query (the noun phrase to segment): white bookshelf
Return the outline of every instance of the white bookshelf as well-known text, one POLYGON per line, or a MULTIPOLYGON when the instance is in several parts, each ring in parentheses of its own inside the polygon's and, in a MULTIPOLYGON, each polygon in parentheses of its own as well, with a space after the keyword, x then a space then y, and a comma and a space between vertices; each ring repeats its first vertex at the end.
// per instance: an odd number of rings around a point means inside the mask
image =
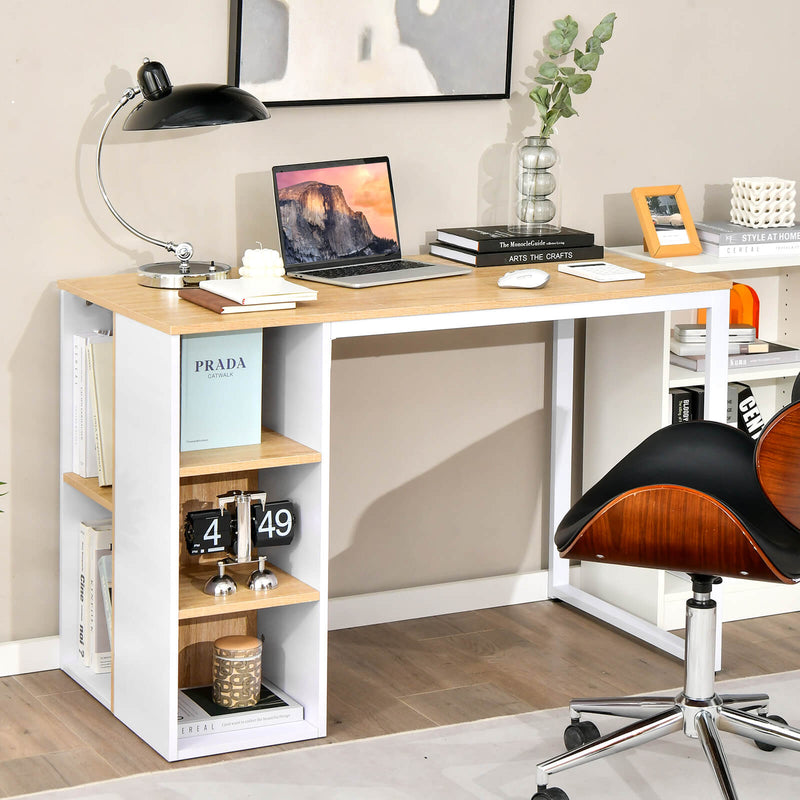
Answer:
MULTIPOLYGON (((168 333, 61 291, 61 428, 60 667, 162 756, 170 761, 325 736, 326 728, 328 516, 328 414, 330 341, 327 325, 264 329, 262 420, 265 430, 261 445, 180 454, 180 335, 168 333), (212 563, 204 567, 186 554, 182 539, 184 508, 196 499, 212 505, 222 486, 265 490, 271 500, 291 499, 300 511, 300 529, 291 545, 265 550, 269 562, 282 571, 278 588, 260 596, 247 589, 244 576, 235 595, 216 599, 202 593, 203 582, 217 570, 212 563), (231 632, 264 636, 262 674, 304 707, 304 720, 181 739, 177 735, 178 688, 209 684, 213 639, 231 632), (115 354, 114 487, 107 490, 72 473, 72 334, 113 326, 115 354), (113 673, 97 675, 80 663, 77 650, 80 521, 113 515, 113 673)), ((205 326, 215 331, 216 317, 205 326)))
MULTIPOLYGON (((657 428, 672 423, 669 389, 703 383, 703 374, 669 364, 669 340, 672 324, 695 321, 685 314, 652 314, 587 320, 583 489, 590 487, 618 461, 657 428)), ((718 258, 708 255, 656 259, 645 254, 639 245, 608 250, 692 273, 713 273, 754 287, 760 296, 760 338, 800 347, 800 315, 792 312, 793 303, 800 303, 800 254, 793 258, 718 258)), ((581 566, 581 587, 626 610, 638 613, 645 619, 666 630, 684 627, 685 601, 690 596, 690 586, 682 576, 659 571, 584 562, 581 566)), ((795 587, 726 578, 718 595, 722 621, 800 610, 800 592, 795 587)), ((728 379, 750 384, 765 420, 789 402, 792 384, 800 369, 800 362, 728 371, 728 379)))

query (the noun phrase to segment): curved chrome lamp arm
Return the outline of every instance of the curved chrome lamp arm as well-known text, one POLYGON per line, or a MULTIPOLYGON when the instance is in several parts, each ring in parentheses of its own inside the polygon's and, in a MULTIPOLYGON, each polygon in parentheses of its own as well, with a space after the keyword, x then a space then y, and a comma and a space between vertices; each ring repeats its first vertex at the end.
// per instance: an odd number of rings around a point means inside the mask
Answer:
POLYGON ((188 270, 188 263, 193 255, 193 248, 190 243, 184 242, 177 244, 160 240, 143 233, 132 226, 119 214, 112 204, 106 192, 101 173, 101 160, 102 146, 108 129, 113 119, 127 103, 141 93, 141 89, 137 86, 128 88, 104 124, 97 146, 96 161, 96 174, 99 187, 102 197, 108 208, 119 223, 125 227, 128 231, 151 244, 159 246, 175 254, 180 261, 180 267, 188 270))

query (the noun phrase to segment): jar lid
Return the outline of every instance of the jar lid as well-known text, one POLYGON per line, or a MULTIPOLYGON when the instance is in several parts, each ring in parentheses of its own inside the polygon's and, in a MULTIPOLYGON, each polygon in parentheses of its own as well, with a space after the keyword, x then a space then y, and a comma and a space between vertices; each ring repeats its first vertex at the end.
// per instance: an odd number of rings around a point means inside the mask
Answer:
POLYGON ((260 639, 256 637, 245 635, 229 635, 218 638, 214 641, 214 649, 232 652, 252 651, 261 647, 262 643, 260 639))

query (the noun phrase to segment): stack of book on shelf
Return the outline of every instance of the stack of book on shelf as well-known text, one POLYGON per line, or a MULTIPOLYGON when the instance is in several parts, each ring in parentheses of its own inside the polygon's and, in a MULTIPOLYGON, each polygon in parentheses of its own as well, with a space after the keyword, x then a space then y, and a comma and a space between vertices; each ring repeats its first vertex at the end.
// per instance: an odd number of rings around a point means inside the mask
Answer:
MULTIPOLYGON (((765 423, 749 385, 739 382, 728 383, 726 422, 730 425, 737 427, 754 439, 758 438, 765 427, 765 423)), ((688 386, 669 389, 672 405, 672 423, 675 424, 704 419, 704 386, 688 386)))
POLYGON ((229 708, 216 704, 213 700, 212 687, 208 686, 180 690, 178 697, 178 739, 304 720, 304 708, 288 695, 269 682, 263 681, 259 702, 254 706, 239 708, 229 708))
MULTIPOLYGON (((73 444, 72 471, 83 478, 99 477, 97 441, 106 439, 105 432, 96 427, 102 418, 106 422, 106 414, 97 414, 96 396, 107 400, 110 383, 113 379, 113 373, 103 368, 108 366, 108 357, 111 353, 111 330, 92 330, 73 335, 73 444)), ((108 480, 103 462, 104 473, 101 483, 108 480)), ((106 441, 106 451, 110 447, 106 441)))
POLYGON ((719 258, 734 257, 784 256, 800 255, 800 225, 770 228, 753 228, 729 222, 709 222, 700 221, 694 223, 704 252, 719 258))
POLYGON ((547 233, 532 235, 521 235, 510 232, 508 226, 484 226, 468 228, 442 228, 437 231, 437 240, 430 245, 431 254, 477 267, 483 267, 504 265, 521 266, 573 261, 603 259, 604 247, 594 244, 594 233, 564 227, 557 233, 547 233))
MULTIPOLYGON (((729 329, 728 362, 728 369, 737 369, 796 362, 800 361, 800 350, 789 346, 757 339, 754 326, 743 324, 732 324, 729 329)), ((680 324, 675 326, 670 342, 670 364, 702 373, 705 369, 706 330, 704 325, 696 324, 680 324)))
POLYGON ((288 309, 294 309, 297 303, 317 300, 317 291, 291 282, 279 277, 267 277, 265 278, 242 278, 200 281, 197 288, 179 289, 178 294, 181 298, 221 314, 288 309))
POLYGON ((82 522, 80 528, 79 580, 78 585, 79 596, 78 653, 81 663, 96 673, 111 672, 112 600, 111 571, 112 525, 110 517, 96 521, 82 522))

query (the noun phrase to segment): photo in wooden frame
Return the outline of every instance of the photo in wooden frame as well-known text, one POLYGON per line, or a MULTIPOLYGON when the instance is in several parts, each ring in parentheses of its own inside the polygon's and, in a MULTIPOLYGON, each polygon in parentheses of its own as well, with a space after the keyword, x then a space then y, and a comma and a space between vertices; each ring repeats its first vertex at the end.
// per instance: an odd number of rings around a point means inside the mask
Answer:
POLYGON ((634 188, 631 193, 643 234, 645 252, 654 257, 684 256, 701 254, 702 249, 681 185, 666 185, 634 188))

